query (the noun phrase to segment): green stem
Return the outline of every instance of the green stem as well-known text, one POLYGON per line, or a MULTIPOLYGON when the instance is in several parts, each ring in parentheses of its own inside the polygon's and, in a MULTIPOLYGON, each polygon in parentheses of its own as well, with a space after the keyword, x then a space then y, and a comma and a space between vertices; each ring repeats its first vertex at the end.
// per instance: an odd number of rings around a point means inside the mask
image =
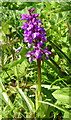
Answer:
POLYGON ((38 96, 40 100, 41 88, 41 60, 39 59, 37 60, 38 70, 38 96))
POLYGON ((42 100, 41 99, 41 60, 39 59, 37 59, 37 63, 38 71, 38 85, 36 89, 36 111, 40 105, 38 101, 42 100))
POLYGON ((67 21, 68 32, 69 30, 70 36, 71 38, 71 28, 69 23, 67 21))

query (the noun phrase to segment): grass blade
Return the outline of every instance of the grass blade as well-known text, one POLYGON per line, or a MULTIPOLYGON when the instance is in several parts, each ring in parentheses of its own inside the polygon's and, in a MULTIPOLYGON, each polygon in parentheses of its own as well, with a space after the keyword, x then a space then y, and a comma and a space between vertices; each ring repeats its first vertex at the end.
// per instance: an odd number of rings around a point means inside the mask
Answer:
POLYGON ((23 101, 24 99, 29 109, 29 111, 34 111, 35 109, 34 108, 34 104, 25 94, 21 89, 17 87, 17 90, 19 94, 20 94, 23 99, 23 101))
POLYGON ((4 102, 12 108, 13 108, 13 105, 9 97, 6 92, 2 92, 2 98, 4 102))
POLYGON ((48 102, 40 101, 38 101, 44 104, 47 104, 60 110, 64 112, 65 112, 69 113, 70 112, 60 107, 48 102))

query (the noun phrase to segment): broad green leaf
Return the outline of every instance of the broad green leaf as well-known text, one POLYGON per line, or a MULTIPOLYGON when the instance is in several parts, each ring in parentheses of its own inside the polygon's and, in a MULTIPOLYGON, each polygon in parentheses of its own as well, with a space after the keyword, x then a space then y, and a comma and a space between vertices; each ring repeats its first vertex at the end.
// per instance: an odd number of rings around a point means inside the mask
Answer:
POLYGON ((23 89, 21 89, 17 87, 18 92, 21 96, 23 99, 23 101, 24 99, 26 103, 29 110, 29 111, 33 111, 34 113, 35 109, 34 104, 31 100, 31 99, 28 98, 22 90, 23 89))
POLYGON ((53 92, 52 94, 55 98, 63 103, 67 104, 71 104, 70 100, 71 98, 71 88, 67 87, 66 88, 62 88, 53 92))

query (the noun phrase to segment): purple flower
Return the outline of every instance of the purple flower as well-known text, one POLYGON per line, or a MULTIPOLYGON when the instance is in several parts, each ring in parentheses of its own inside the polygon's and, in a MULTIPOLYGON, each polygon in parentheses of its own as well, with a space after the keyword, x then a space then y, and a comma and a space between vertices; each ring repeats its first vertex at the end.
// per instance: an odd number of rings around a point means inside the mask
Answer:
POLYGON ((35 18, 39 16, 39 14, 37 13, 33 14, 32 13, 32 17, 36 17, 35 18))
POLYGON ((39 47, 43 47, 44 43, 41 41, 37 43, 38 48, 39 47))
POLYGON ((32 38, 35 39, 39 37, 40 35, 40 33, 38 32, 36 32, 32 34, 32 38))
POLYGON ((37 13, 33 13, 35 9, 33 7, 32 9, 28 8, 29 16, 28 14, 24 14, 20 15, 22 16, 22 19, 20 20, 25 20, 28 22, 23 22, 23 26, 20 28, 24 29, 24 42, 27 42, 28 46, 28 48, 32 47, 32 51, 29 51, 25 56, 29 58, 29 61, 30 63, 35 60, 40 59, 42 60, 42 56, 45 55, 46 59, 49 59, 49 54, 51 54, 50 50, 49 52, 47 47, 45 48, 44 49, 44 45, 47 40, 46 36, 45 38, 46 34, 46 30, 45 32, 44 27, 41 27, 42 24, 41 19, 37 19, 37 17, 40 15, 37 13))
POLYGON ((24 37, 24 42, 28 42, 29 40, 29 38, 28 37, 24 37))
POLYGON ((29 24, 29 28, 28 26, 27 29, 28 31, 32 29, 33 29, 33 24, 29 24))
POLYGON ((27 29, 28 25, 27 23, 23 22, 24 25, 20 28, 24 29, 27 29))
POLYGON ((33 43, 33 41, 31 37, 28 42, 29 42, 29 44, 33 43))
POLYGON ((30 9, 29 7, 28 9, 29 13, 31 13, 36 9, 34 8, 30 9))

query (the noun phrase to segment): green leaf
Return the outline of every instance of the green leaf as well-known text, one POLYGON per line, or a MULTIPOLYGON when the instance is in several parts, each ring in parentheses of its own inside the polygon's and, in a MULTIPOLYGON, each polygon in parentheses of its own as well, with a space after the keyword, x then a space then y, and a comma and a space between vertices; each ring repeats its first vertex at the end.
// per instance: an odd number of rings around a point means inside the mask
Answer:
POLYGON ((25 69, 27 68, 28 64, 27 60, 25 59, 21 64, 19 70, 18 70, 21 75, 25 75, 26 71, 25 69))
POLYGON ((63 58, 67 59, 70 64, 71 64, 71 59, 59 48, 55 43, 50 40, 49 41, 53 46, 58 55, 62 58, 63 58))
POLYGON ((17 90, 18 92, 26 103, 29 110, 30 111, 34 112, 35 110, 34 103, 30 100, 32 99, 29 99, 21 89, 17 87, 17 90))
POLYGON ((44 104, 47 104, 56 108, 64 112, 70 113, 68 111, 60 107, 48 102, 40 101, 38 101, 44 104))
POLYGON ((8 105, 12 108, 13 108, 13 105, 8 95, 5 91, 5 89, 3 85, 1 80, 0 79, 0 84, 1 92, 0 90, 1 99, 8 105), (3 91, 4 91, 4 92, 3 93, 3 91))
POLYGON ((23 60, 24 59, 27 58, 25 56, 27 53, 27 48, 23 47, 20 53, 20 54, 23 60))
POLYGON ((59 58, 58 56, 59 55, 56 55, 55 54, 54 59, 57 63, 59 58))
POLYGON ((2 98, 4 102, 12 108, 13 108, 13 105, 9 97, 6 92, 2 92, 2 98))
POLYGON ((67 104, 71 104, 70 100, 71 98, 71 88, 67 87, 66 88, 62 88, 53 92, 52 94, 55 98, 63 103, 67 104))
MULTIPOLYGON (((60 69, 59 68, 58 70, 56 65, 51 62, 53 61, 47 60, 44 61, 57 73, 60 77, 62 77, 62 73, 60 69)), ((54 62, 55 62, 55 61, 54 60, 54 62)))
POLYGON ((5 24, 3 25, 2 26, 2 30, 3 30, 5 34, 9 34, 10 33, 9 28, 9 24, 5 24))
POLYGON ((52 111, 53 107, 45 104, 41 104, 37 111, 36 112, 36 117, 39 118, 50 118, 50 114, 52 111), (48 113, 48 114, 47 115, 47 113, 48 113))
POLYGON ((24 59, 20 58, 22 59, 18 60, 10 62, 11 63, 7 65, 8 69, 9 69, 17 65, 18 64, 22 63, 24 59))
POLYGON ((2 81, 0 77, 0 88, 1 90, 5 90, 4 85, 3 86, 2 81))
POLYGON ((20 51, 21 58, 22 59, 18 60, 10 62, 11 63, 7 65, 9 70, 11 68, 15 66, 17 66, 15 65, 22 63, 25 59, 25 61, 27 64, 26 60, 27 61, 25 56, 27 53, 27 49, 26 48, 22 48, 21 53, 20 51))
POLYGON ((55 83, 62 81, 66 86, 67 84, 65 81, 67 80, 64 78, 60 78, 58 79, 57 79, 51 83, 51 87, 53 84, 57 84, 55 83))
POLYGON ((68 118, 71 118, 71 114, 67 112, 65 112, 63 117, 64 119, 68 119, 71 120, 68 118))

